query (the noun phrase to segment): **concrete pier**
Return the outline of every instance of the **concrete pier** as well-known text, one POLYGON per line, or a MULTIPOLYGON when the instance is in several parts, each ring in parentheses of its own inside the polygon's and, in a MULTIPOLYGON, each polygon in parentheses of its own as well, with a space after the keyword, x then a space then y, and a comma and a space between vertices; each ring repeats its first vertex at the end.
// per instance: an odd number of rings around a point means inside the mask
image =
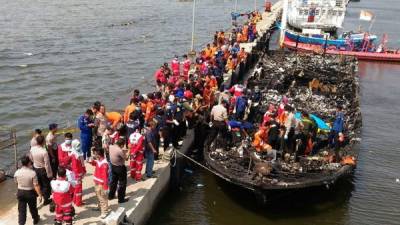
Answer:
MULTIPOLYGON (((86 164, 87 173, 83 180, 83 200, 85 204, 81 207, 75 207, 77 217, 74 224, 79 225, 104 224, 118 224, 116 220, 121 220, 125 214, 131 223, 138 225, 142 225, 146 223, 157 203, 168 188, 170 176, 170 171, 169 160, 163 160, 163 159, 156 161, 154 167, 156 178, 147 179, 147 180, 136 183, 132 178, 128 177, 128 181, 126 193, 127 197, 129 197, 129 201, 119 205, 117 199, 109 201, 110 208, 114 213, 112 213, 104 220, 100 219, 100 212, 95 210, 97 206, 97 198, 96 198, 93 186, 94 185, 93 178, 94 167, 90 164, 86 164), (115 213, 121 206, 124 210, 118 214, 115 213)), ((0 218, 0 225, 8 225, 17 224, 18 212, 17 204, 6 213, 0 218)), ((54 213, 49 213, 49 206, 39 206, 39 215, 41 216, 41 220, 40 224, 54 224, 54 213)), ((32 220, 28 212, 27 221, 27 225, 32 225, 32 220)))
MULTIPOLYGON (((132 224, 139 225, 144 225, 150 217, 152 212, 156 206, 157 202, 161 199, 164 193, 168 190, 171 176, 171 171, 169 157, 164 157, 168 159, 156 161, 154 167, 156 178, 152 178, 141 182, 134 182, 132 178, 128 178, 127 191, 128 202, 119 205, 116 199, 108 201, 112 212, 105 220, 100 219, 100 212, 93 210, 97 208, 97 199, 94 192, 93 172, 94 168, 92 165, 86 164, 87 173, 83 181, 83 199, 85 203, 83 207, 75 207, 77 217, 76 218, 74 224, 79 225, 104 224, 116 225, 125 215, 132 224)), ((252 50, 259 44, 266 33, 274 24, 281 14, 282 6, 282 2, 279 1, 272 6, 272 12, 266 12, 262 14, 263 19, 257 23, 257 29, 259 36, 253 43, 242 43, 241 46, 245 48, 246 52, 253 54, 257 54, 252 50)), ((18 216, 18 209, 16 203, 12 208, 0 216, 0 225, 8 225, 17 224, 18 216)), ((41 217, 41 222, 38 224, 54 224, 54 213, 49 213, 49 206, 39 206, 39 214, 41 217)), ((223 75, 226 80, 232 80, 232 73, 223 75)), ((32 225, 32 219, 28 212, 27 221, 28 225, 32 225)), ((163 155, 168 156, 168 152, 163 155)))

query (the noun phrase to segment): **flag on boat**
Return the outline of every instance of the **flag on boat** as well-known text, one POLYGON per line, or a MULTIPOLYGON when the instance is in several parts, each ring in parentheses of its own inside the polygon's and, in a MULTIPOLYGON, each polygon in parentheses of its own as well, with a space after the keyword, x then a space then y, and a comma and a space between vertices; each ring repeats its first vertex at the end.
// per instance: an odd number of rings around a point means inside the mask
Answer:
POLYGON ((359 18, 360 20, 371 21, 374 17, 374 13, 370 12, 372 11, 365 10, 361 10, 360 14, 360 18, 359 18))

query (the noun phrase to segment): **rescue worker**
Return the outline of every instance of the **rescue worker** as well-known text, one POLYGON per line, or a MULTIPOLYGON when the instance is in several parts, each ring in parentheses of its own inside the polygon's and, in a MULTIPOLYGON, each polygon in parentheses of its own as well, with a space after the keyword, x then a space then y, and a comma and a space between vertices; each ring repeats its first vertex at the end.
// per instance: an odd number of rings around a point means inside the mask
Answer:
POLYGON ((17 185, 18 191, 17 189, 18 209, 18 225, 25 225, 26 222, 27 204, 33 220, 33 224, 38 224, 40 220, 40 217, 38 213, 37 204, 37 196, 39 196, 39 202, 41 202, 42 196, 42 192, 41 192, 37 176, 35 172, 32 168, 32 162, 28 156, 24 156, 20 158, 22 167, 16 171, 14 175, 14 179, 17 185))
POLYGON ((123 118, 123 122, 126 124, 128 122, 130 114, 136 110, 137 99, 133 98, 130 101, 129 105, 125 107, 123 118))
POLYGON ((271 160, 273 163, 276 159, 276 150, 274 149, 267 143, 268 139, 268 128, 264 126, 261 126, 258 131, 254 134, 254 136, 252 144, 254 148, 255 148, 257 153, 261 154, 266 153, 268 158, 271 158, 271 160))
POLYGON ((57 132, 58 125, 54 123, 50 124, 49 125, 49 132, 46 137, 46 148, 50 157, 51 166, 53 174, 55 174, 57 171, 59 162, 58 161, 58 153, 57 136, 56 132, 57 132))
POLYGON ((184 59, 182 63, 183 73, 184 80, 187 81, 189 80, 189 71, 191 66, 191 62, 190 58, 189 60, 187 55, 183 55, 183 57, 184 59))
POLYGON ((173 76, 178 77, 180 76, 180 63, 178 59, 178 56, 175 56, 173 60, 171 62, 171 66, 173 74, 173 76))
POLYGON ((335 152, 335 158, 336 162, 340 162, 341 161, 339 153, 341 141, 342 143, 344 139, 343 131, 344 129, 344 118, 343 107, 340 105, 338 105, 336 110, 335 117, 332 128, 329 135, 328 141, 331 148, 334 148, 335 152), (340 137, 341 140, 339 140, 340 137))
POLYGON ((82 151, 84 160, 85 160, 91 156, 92 136, 92 129, 95 125, 90 119, 91 116, 93 116, 93 113, 91 109, 87 109, 85 113, 79 117, 78 122, 78 126, 80 130, 80 138, 82 151))
POLYGON ((109 213, 108 198, 109 187, 108 184, 108 163, 104 156, 104 150, 101 148, 95 148, 94 151, 95 156, 95 160, 92 159, 88 162, 91 163, 94 167, 95 165, 95 170, 93 176, 94 181, 95 185, 95 192, 99 203, 98 205, 100 208, 101 214, 100 218, 105 219, 108 213, 109 213))
POLYGON ((305 150, 305 154, 307 155, 312 152, 313 148, 313 140, 315 135, 318 128, 317 124, 316 124, 315 120, 312 119, 307 112, 303 112, 302 115, 303 118, 302 118, 301 122, 303 126, 302 128, 305 136, 306 136, 305 150))
POLYGON ((30 157, 33 163, 33 167, 35 171, 37 176, 38 182, 40 186, 44 201, 42 204, 47 205, 51 203, 50 196, 51 195, 50 182, 53 176, 53 174, 48 153, 44 147, 45 142, 45 138, 41 135, 40 135, 36 138, 37 146, 32 147, 30 151, 30 157))
POLYGON ((56 206, 55 213, 56 211, 55 220, 55 225, 62 225, 64 221, 66 225, 72 225, 73 213, 73 205, 72 207, 73 199, 73 188, 71 183, 67 179, 66 173, 66 169, 60 167, 57 173, 59 177, 55 180, 51 181, 51 186, 53 194, 53 200, 56 206))
POLYGON ((69 155, 71 151, 72 145, 71 147, 72 139, 72 133, 66 133, 64 136, 65 140, 62 144, 58 145, 58 156, 59 166, 65 168, 70 168, 71 159, 69 155))
POLYGON ((109 152, 110 156, 111 168, 112 176, 108 198, 110 200, 115 198, 115 194, 118 186, 118 203, 123 203, 127 201, 125 198, 127 181, 127 170, 125 164, 126 159, 127 161, 127 156, 126 151, 122 149, 125 144, 125 140, 119 139, 115 144, 110 146, 109 152))
POLYGON ((140 133, 139 129, 135 129, 137 130, 129 136, 130 162, 130 174, 131 178, 136 180, 136 182, 141 181, 142 177, 142 173, 141 173, 143 165, 144 153, 144 136, 140 133))
POLYGON ((122 115, 118 112, 108 112, 104 115, 106 115, 107 120, 111 125, 112 129, 118 129, 122 121, 122 115))
POLYGON ((229 90, 235 97, 242 96, 244 92, 245 87, 241 84, 236 84, 229 89, 229 90))
POLYGON ((74 190, 73 201, 76 206, 80 206, 83 204, 82 199, 82 182, 83 178, 86 173, 86 170, 83 157, 83 154, 81 150, 81 146, 79 140, 76 139, 72 141, 71 147, 71 155, 70 153, 71 161, 71 170, 74 176, 76 183, 74 190))

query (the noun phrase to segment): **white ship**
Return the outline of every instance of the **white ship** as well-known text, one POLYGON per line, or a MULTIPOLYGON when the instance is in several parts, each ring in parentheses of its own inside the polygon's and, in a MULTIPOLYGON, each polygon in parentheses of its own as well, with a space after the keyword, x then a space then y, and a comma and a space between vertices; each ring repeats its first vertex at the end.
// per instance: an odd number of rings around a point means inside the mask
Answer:
POLYGON ((287 17, 287 21, 289 25, 295 28, 300 30, 305 34, 307 30, 313 30, 333 32, 342 27, 345 16, 348 0, 288 0, 287 17))

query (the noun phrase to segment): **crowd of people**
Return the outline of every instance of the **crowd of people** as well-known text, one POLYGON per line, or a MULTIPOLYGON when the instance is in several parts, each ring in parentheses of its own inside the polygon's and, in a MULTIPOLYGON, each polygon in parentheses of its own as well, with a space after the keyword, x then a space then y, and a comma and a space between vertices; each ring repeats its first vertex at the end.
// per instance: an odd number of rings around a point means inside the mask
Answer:
MULTIPOLYGON (((120 204, 130 200, 126 196, 127 179, 133 179, 136 183, 155 176, 153 169, 154 163, 159 157, 159 150, 180 149, 179 142, 185 135, 186 130, 201 126, 208 131, 208 138, 205 144, 210 145, 219 134, 224 147, 229 146, 232 130, 242 132, 245 137, 252 139, 252 146, 259 155, 275 160, 277 151, 284 149, 288 152, 295 152, 296 140, 302 140, 301 150, 303 154, 311 154, 316 128, 315 122, 305 112, 300 123, 294 118, 294 109, 288 103, 288 99, 283 97, 280 105, 270 105, 258 127, 254 128, 254 105, 261 105, 263 95, 257 86, 252 91, 240 83, 229 87, 224 81, 224 74, 231 73, 247 61, 247 53, 244 48, 240 48, 240 43, 253 41, 257 37, 256 24, 262 17, 257 11, 247 15, 249 20, 242 26, 235 26, 228 35, 221 31, 216 32, 213 43, 209 44, 192 60, 186 54, 181 59, 176 55, 170 63, 164 63, 155 73, 156 91, 144 95, 139 89, 134 90, 129 103, 122 112, 108 111, 103 103, 96 101, 78 118, 79 140, 74 138, 72 133, 65 133, 63 142, 59 143, 57 134, 58 128, 57 124, 49 124, 49 133, 45 137, 40 129, 35 130, 31 143, 29 154, 21 158, 22 168, 15 173, 15 178, 18 185, 18 193, 19 225, 25 224, 28 204, 35 225, 40 221, 37 206, 37 197, 55 213, 55 224, 71 224, 75 214, 74 208, 83 206, 82 180, 86 174, 86 167, 94 166, 93 181, 101 218, 105 218, 109 212, 108 201, 117 197, 120 204), (146 165, 144 175, 142 172, 144 161, 146 165), (125 165, 129 159, 129 168, 125 165)), ((337 147, 343 128, 344 115, 338 107, 338 115, 331 135, 333 144, 337 147)))
MULTIPOLYGON (((153 170, 154 162, 159 156, 159 149, 179 148, 179 142, 184 136, 187 129, 191 129, 200 124, 210 125, 213 137, 224 131, 221 122, 227 121, 228 115, 234 115, 235 120, 243 120, 247 102, 242 95, 244 89, 243 85, 228 86, 224 85, 223 74, 235 71, 236 67, 246 61, 247 54, 244 49, 239 47, 239 43, 253 41, 257 35, 255 25, 262 17, 257 11, 248 15, 249 21, 242 26, 236 26, 228 35, 222 31, 216 32, 214 42, 206 46, 193 61, 185 54, 181 60, 176 55, 170 64, 165 63, 154 73, 157 89, 154 93, 142 94, 138 89, 134 91, 129 103, 122 113, 114 111, 107 113, 105 105, 97 101, 78 118, 77 123, 80 132, 79 139, 74 138, 72 133, 65 133, 63 142, 59 143, 58 125, 54 123, 49 125, 49 132, 45 137, 40 129, 35 130, 31 140, 29 153, 21 158, 22 167, 15 173, 15 179, 18 186, 17 194, 19 215, 18 224, 23 225, 26 221, 26 211, 28 206, 35 225, 40 221, 37 206, 37 196, 44 205, 50 205, 50 210, 55 212, 55 224, 71 224, 75 214, 75 207, 83 206, 82 180, 86 173, 86 166, 94 166, 93 181, 101 218, 105 218, 109 211, 108 200, 118 197, 118 203, 124 203, 130 199, 125 198, 128 173, 125 163, 129 159, 129 177, 137 182, 156 176, 153 170), (145 173, 142 175, 143 162, 146 161, 145 173)), ((223 126, 228 128, 228 123, 223 126)))

